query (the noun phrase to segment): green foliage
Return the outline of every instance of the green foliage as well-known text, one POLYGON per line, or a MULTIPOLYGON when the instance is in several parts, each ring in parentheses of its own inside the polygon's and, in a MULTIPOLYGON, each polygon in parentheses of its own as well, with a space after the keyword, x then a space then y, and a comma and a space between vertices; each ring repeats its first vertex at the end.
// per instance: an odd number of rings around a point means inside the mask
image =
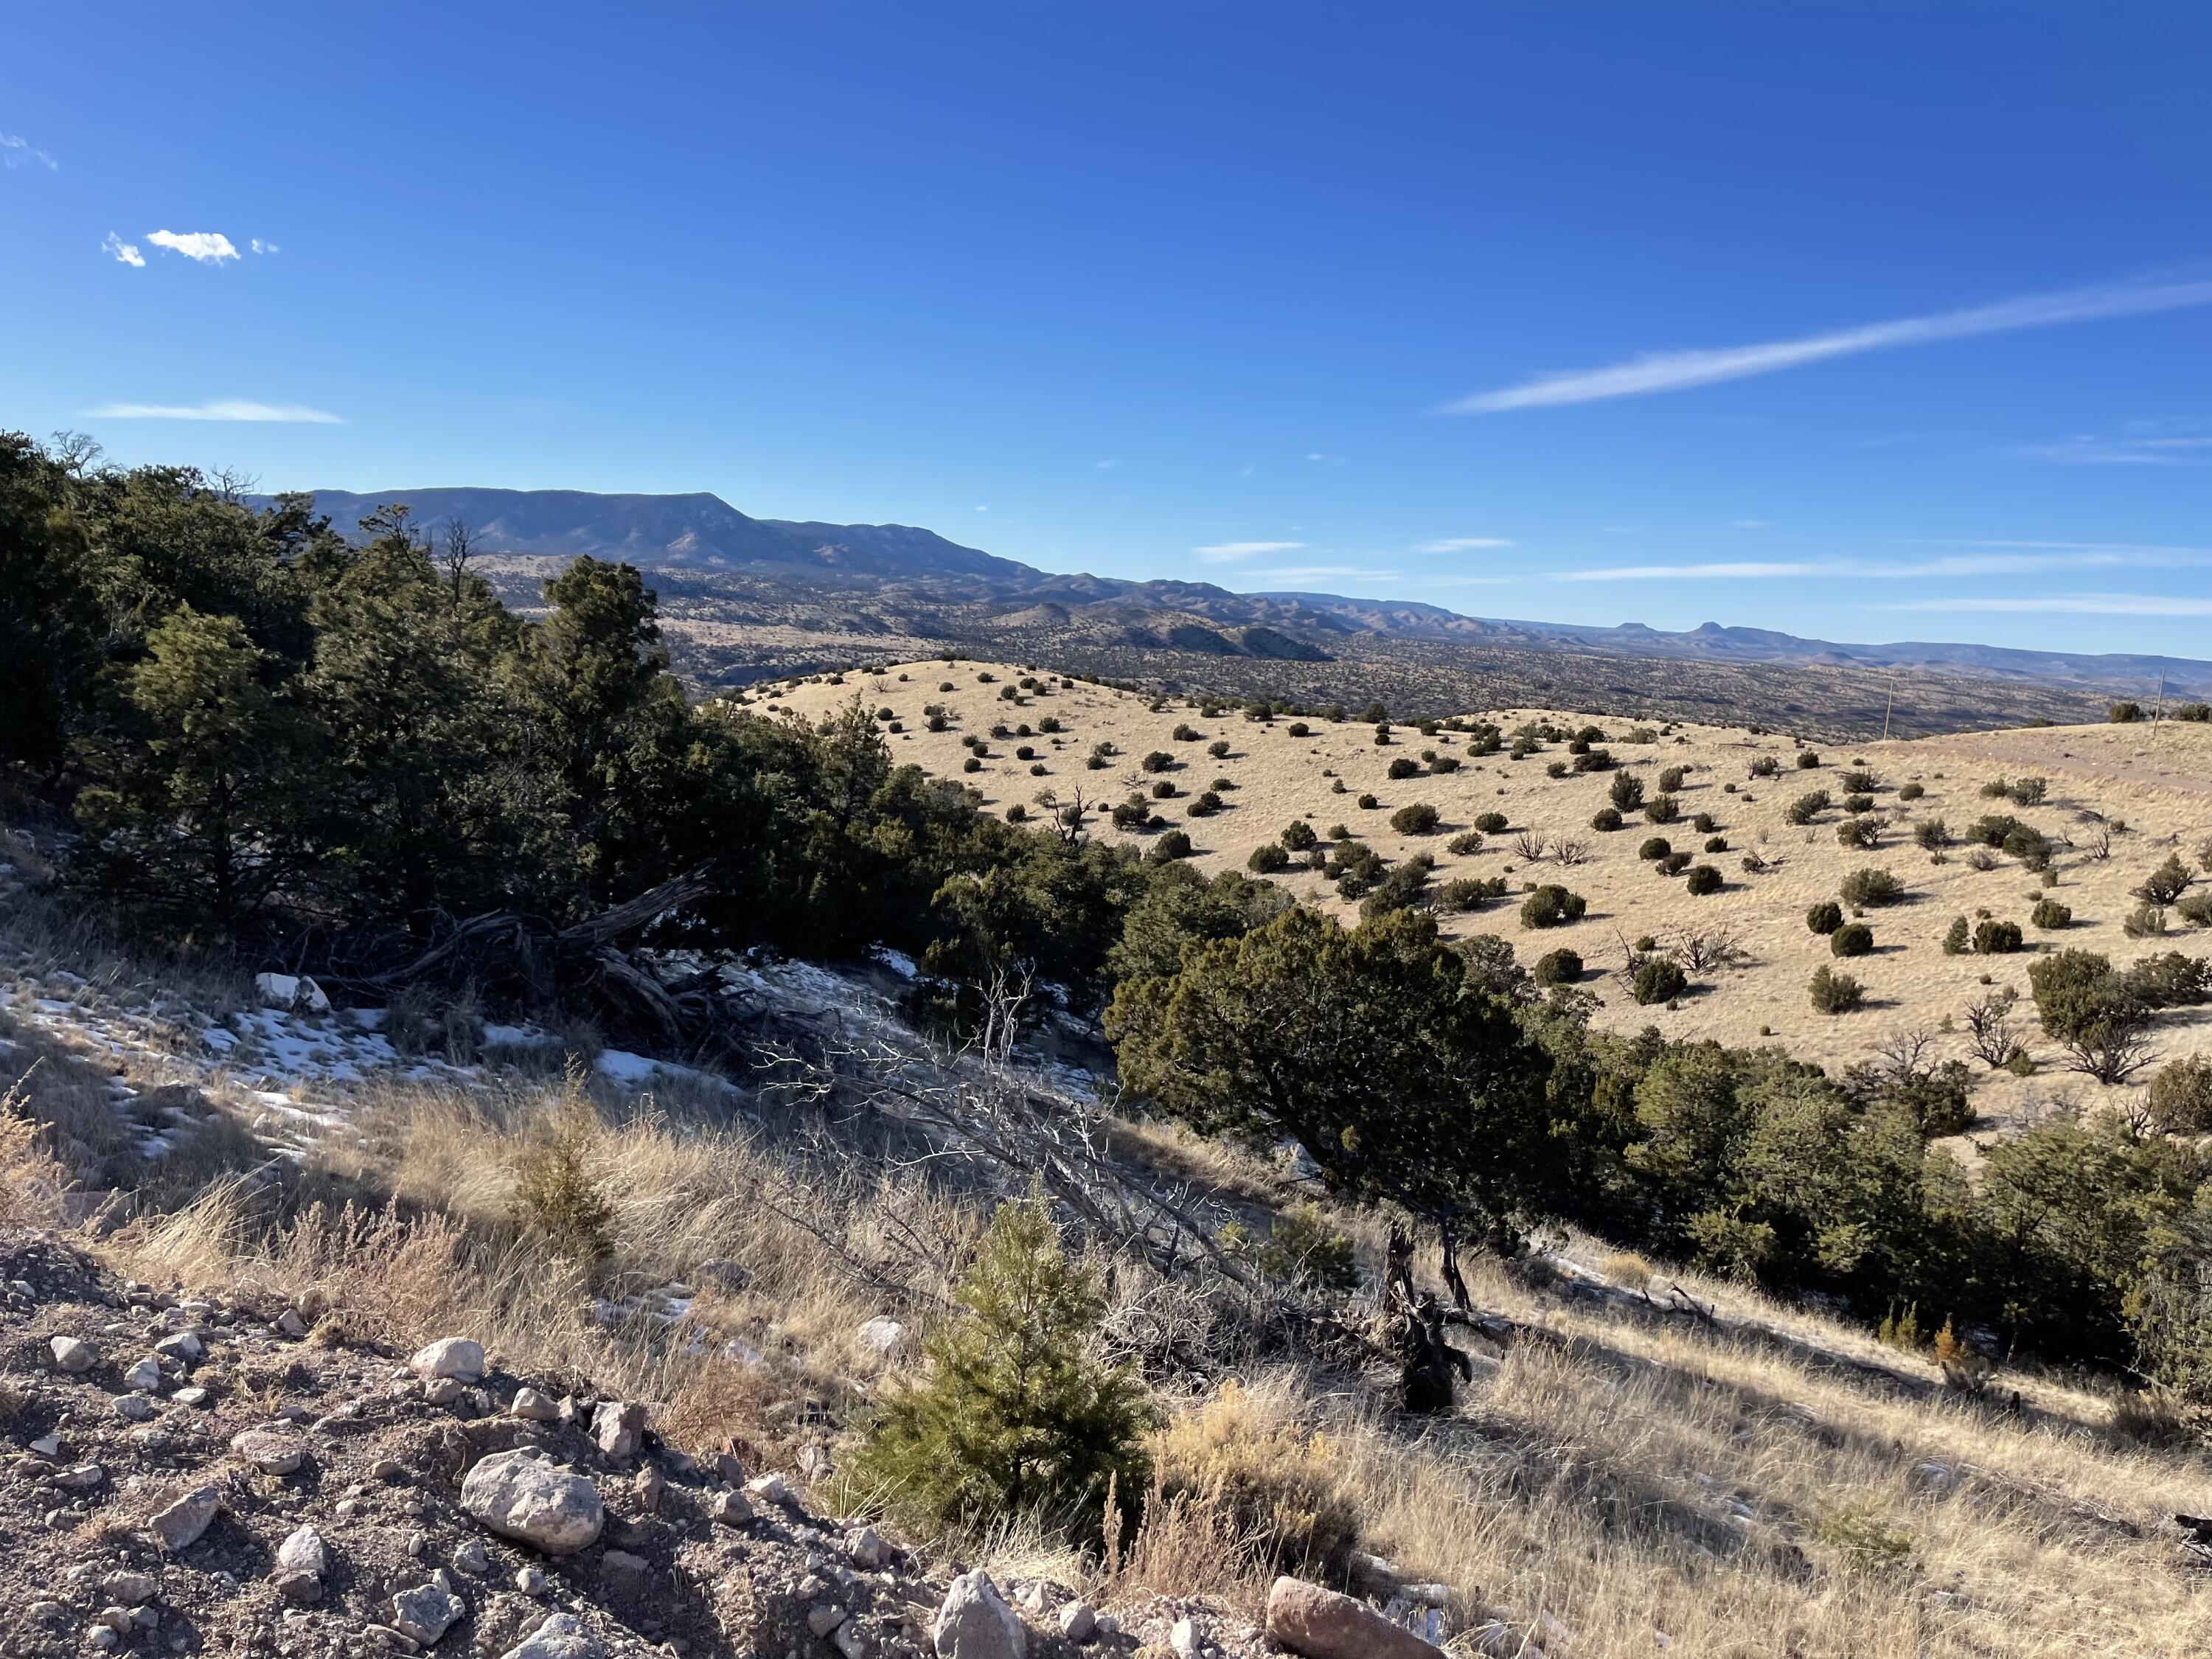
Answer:
POLYGON ((1834 900, 1820 901, 1809 908, 1806 918, 1808 929, 1816 935, 1832 936, 1844 923, 1844 915, 1841 906, 1834 900))
POLYGON ((515 1223, 542 1239, 549 1249, 588 1269, 595 1267, 612 1253, 614 1211, 592 1175, 588 1162, 599 1139, 599 1123, 581 1094, 580 1076, 572 1075, 570 1097, 545 1139, 526 1153, 518 1164, 510 1207, 515 1223))
POLYGON ((1815 969, 1809 984, 1811 1006, 1822 1014, 1835 1015, 1853 1011, 1863 1005, 1864 988, 1855 977, 1823 965, 1815 969))
POLYGON ((1557 884, 1544 884, 1528 895, 1521 907, 1520 921, 1524 928, 1544 929, 1565 925, 1579 920, 1587 909, 1587 900, 1557 884))
POLYGON ((1874 947, 1872 929, 1863 923, 1846 923, 1829 936, 1832 953, 1841 959, 1870 955, 1874 947))
POLYGON ((1669 855, 1673 850, 1668 838, 1656 836, 1646 838, 1638 847, 1638 858, 1648 860, 1658 860, 1669 855))
POLYGON ((1480 831, 1468 830, 1453 836, 1446 843, 1446 849, 1449 854, 1458 856, 1468 856, 1479 853, 1484 843, 1484 836, 1480 831))
POLYGON ((1878 1576, 1895 1575, 1908 1565, 1917 1543, 1912 1532, 1893 1525, 1870 1500, 1829 1511, 1818 1518, 1813 1529, 1815 1539, 1832 1553, 1847 1573, 1878 1576))
POLYGON ((1478 814, 1473 821, 1474 830, 1484 835, 1492 835, 1500 833, 1509 827, 1510 821, 1505 814, 1493 811, 1478 814))
POLYGON ((1678 821, 1681 816, 1679 804, 1672 794, 1661 793, 1646 801, 1644 810, 1646 820, 1652 824, 1666 824, 1678 821))
POLYGON ((1972 928, 1967 918, 1962 915, 1954 918, 1948 926, 1942 943, 1942 951, 1948 955, 1956 956, 1966 953, 1972 946, 1972 928))
POLYGON ((1670 1003, 1687 990, 1687 976, 1679 963, 1672 957, 1656 953, 1642 956, 1635 963, 1631 977, 1632 994, 1637 1004, 1645 1006, 1670 1003))
POLYGON ((1540 957, 1532 972, 1536 983, 1547 987, 1576 983, 1581 979, 1585 970, 1585 964, 1581 956, 1571 948, 1559 946, 1540 957))
POLYGON ((2022 930, 2016 922, 1984 918, 1975 927, 1972 947, 1976 954, 1986 955, 2014 953, 2022 950, 2024 942, 2022 930))
POLYGON ((2168 1133, 2191 1135, 2212 1133, 2212 1057, 2184 1054, 2166 1062, 2154 1077, 2148 1093, 2147 1108, 2153 1126, 2168 1133))
POLYGON ((1785 810, 1785 820, 1792 825, 1802 826, 1811 823, 1820 813, 1828 809, 1831 804, 1831 798, 1826 790, 1815 790, 1800 796, 1785 810))
POLYGON ((924 1531, 977 1534, 1009 1516, 1032 1517, 1096 1538, 1109 1484, 1123 1497, 1144 1491, 1150 1468, 1142 1441, 1159 1416, 1134 1372, 1092 1359, 1087 1349, 1107 1305, 1099 1273, 1068 1258, 1042 1200, 1002 1204, 955 1297, 963 1314, 938 1327, 926 1340, 927 1379, 890 1395, 868 1422, 848 1473, 859 1488, 881 1491, 895 1511, 924 1531))
POLYGON ((1705 896, 1720 890, 1724 882, 1720 870, 1711 865, 1696 865, 1685 872, 1685 890, 1693 896, 1705 896))
POLYGON ((1304 819, 1297 819, 1285 827, 1279 838, 1281 845, 1292 853, 1302 853, 1316 846, 1319 838, 1310 824, 1304 819))
POLYGON ((1440 821, 1440 813, 1435 806, 1424 803, 1416 803, 1400 807, 1391 815, 1390 823, 1393 829, 1402 835, 1427 835, 1434 833, 1440 821))
POLYGON ((1591 828, 1602 832, 1616 831, 1622 828, 1624 821, 1620 812, 1611 805, 1599 810, 1591 818, 1591 828))
POLYGON ((2171 854, 2163 864, 2148 876, 2134 892, 2148 903, 2162 907, 2172 905, 2191 884, 2196 877, 2177 854, 2171 854))
POLYGON ((1279 872, 1288 868, 1291 861, 1290 854, 1279 843, 1268 842, 1255 848, 1248 859, 1248 867, 1255 872, 1264 875, 1279 872))
POLYGON ((1644 799, 1644 787, 1640 776, 1625 771, 1617 774, 1609 785, 1608 796, 1611 805, 1618 815, 1637 811, 1643 805, 1644 799))
POLYGON ((1265 1236, 1254 1237, 1234 1222, 1222 1231, 1223 1246, 1270 1279, 1315 1292, 1348 1294, 1358 1289, 1361 1280, 1353 1240, 1328 1224, 1316 1206, 1306 1203, 1276 1215, 1265 1236))
POLYGON ((1854 871, 1844 878, 1839 890, 1844 903, 1856 908, 1877 908, 1900 902, 1905 896, 1905 884, 1887 869, 1869 867, 1854 871))
POLYGON ((1421 769, 1419 763, 1409 757, 1400 757, 1393 759, 1387 769, 1387 776, 1393 781, 1399 781, 1419 775, 1421 769))
POLYGON ((2145 713, 2140 703, 2130 700, 2113 702, 2108 709, 2109 721, 2117 724, 2137 723, 2146 719, 2145 713))
POLYGON ((2149 1063, 2142 1034, 2150 1014, 2134 987, 2100 954, 2067 949, 2039 959, 2028 967, 2031 988, 2045 1032, 2066 1049, 2071 1066, 2107 1085, 2123 1082, 2149 1063))
POLYGON ((2072 908, 2060 901, 2046 897, 2039 900, 2032 909, 2030 919, 2033 925, 2044 931, 2060 931, 2071 924, 2072 908))

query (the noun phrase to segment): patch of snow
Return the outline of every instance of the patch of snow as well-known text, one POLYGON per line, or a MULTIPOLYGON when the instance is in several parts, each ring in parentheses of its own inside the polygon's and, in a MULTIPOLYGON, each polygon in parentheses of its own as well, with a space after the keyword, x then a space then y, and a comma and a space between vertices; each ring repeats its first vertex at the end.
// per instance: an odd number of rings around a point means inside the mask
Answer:
POLYGON ((916 979, 921 971, 914 958, 903 952, 883 945, 871 946, 869 953, 872 959, 901 978, 909 981, 916 979))

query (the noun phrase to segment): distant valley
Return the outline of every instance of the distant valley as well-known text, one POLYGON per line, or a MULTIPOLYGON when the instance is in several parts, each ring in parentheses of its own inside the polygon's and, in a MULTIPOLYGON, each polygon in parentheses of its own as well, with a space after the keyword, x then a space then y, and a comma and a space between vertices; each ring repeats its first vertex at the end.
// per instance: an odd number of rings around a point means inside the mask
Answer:
POLYGON ((653 571, 672 649, 686 678, 703 688, 941 650, 1042 661, 1110 678, 1316 702, 1384 700, 1403 713, 1541 702, 1776 724, 1813 731, 1904 734, 2023 722, 2094 719, 2117 696, 2149 701, 2162 676, 2169 697, 2212 695, 2212 662, 2148 655, 2088 655, 1955 643, 1846 644, 1714 623, 1683 632, 1473 617, 1418 602, 1300 592, 1238 593, 1209 583, 1054 574, 958 544, 925 528, 753 519, 712 495, 608 495, 579 491, 438 488, 377 492, 313 491, 318 509, 345 532, 382 503, 405 502, 426 532, 465 523, 510 601, 526 605, 553 564, 586 553, 653 571))

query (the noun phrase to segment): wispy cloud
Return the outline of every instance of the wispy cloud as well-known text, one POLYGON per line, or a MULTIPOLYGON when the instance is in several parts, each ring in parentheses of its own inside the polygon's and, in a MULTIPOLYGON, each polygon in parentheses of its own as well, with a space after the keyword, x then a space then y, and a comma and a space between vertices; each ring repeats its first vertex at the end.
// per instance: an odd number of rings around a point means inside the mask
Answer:
POLYGON ((340 416, 300 404, 275 404, 242 400, 219 400, 192 405, 174 405, 125 403, 106 404, 86 411, 85 419, 132 419, 335 424, 343 423, 340 416))
POLYGON ((1392 581, 1401 580, 1401 572, 1356 566, 1315 564, 1247 570, 1241 574, 1245 580, 1298 583, 1322 579, 1392 581))
POLYGON ((1741 529, 1760 529, 1771 527, 1771 521, 1754 519, 1741 519, 1732 521, 1732 527, 1741 529))
POLYGON ((124 241, 116 233, 109 232, 101 244, 102 250, 121 263, 135 268, 144 268, 146 262, 139 248, 134 244, 124 241))
POLYGON ((1978 307, 1879 323, 1781 341, 1735 347, 1651 353, 1612 366, 1542 374, 1518 385, 1462 398, 1446 406, 1449 413, 1493 413, 1674 391, 1771 374, 1847 356, 2021 330, 2169 311, 2212 304, 2212 280, 2173 283, 2122 283, 2009 300, 1978 307))
POLYGON ((1882 604, 1873 608, 1893 611, 1955 612, 2045 612, 2155 617, 2212 617, 2212 598, 2118 593, 2071 593, 2021 597, 1970 597, 1931 599, 1919 601, 1882 604))
POLYGON ((251 238, 248 242, 251 252, 257 255, 276 255, 282 251, 277 244, 258 238, 251 238))
POLYGON ((1194 547, 1192 550, 1201 561, 1211 563, 1230 562, 1260 556, 1301 550, 1306 544, 1293 541, 1238 541, 1194 547))
POLYGON ((1593 582, 1649 580, 1753 580, 1809 576, 1828 574, 1838 568, 1817 562, 1715 562, 1594 568, 1553 573, 1550 580, 1564 582, 1593 582))
POLYGON ((2026 550, 1966 552, 1911 559, 1840 558, 1790 562, 1721 562, 1596 567, 1553 572, 1546 579, 1557 582, 1597 583, 1615 581, 1796 579, 1914 580, 2026 575, 2085 569, 2212 568, 2212 549, 2039 543, 1975 543, 1974 547, 2026 550))
POLYGON ((2129 422, 2118 434, 2077 434, 2051 443, 2026 446, 2014 453, 2026 459, 2072 465, 2189 465, 2212 463, 2212 435, 2205 435, 2201 422, 2140 421, 2129 422))
POLYGON ((1309 452, 1304 458, 1309 463, 1332 467, 1344 465, 1346 457, 1319 452, 1309 452))
POLYGON ((1415 544, 1414 551, 1425 554, 1446 554, 1462 551, 1503 549, 1514 546, 1515 543, 1509 539, 1486 537, 1464 537, 1443 538, 1415 544))
POLYGON ((40 166, 49 171, 58 171, 58 164, 51 155, 20 136, 0 133, 0 167, 9 170, 26 166, 40 166))
POLYGON ((149 244, 177 253, 197 263, 220 264, 240 257, 238 251, 224 234, 205 232, 176 233, 161 228, 148 234, 145 239, 149 244))

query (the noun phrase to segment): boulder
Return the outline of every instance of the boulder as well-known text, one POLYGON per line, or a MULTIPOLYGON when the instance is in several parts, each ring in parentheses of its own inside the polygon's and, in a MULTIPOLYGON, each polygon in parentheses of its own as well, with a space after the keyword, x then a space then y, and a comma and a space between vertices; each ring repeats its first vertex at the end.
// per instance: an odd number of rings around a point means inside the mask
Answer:
POLYGON ((300 1012, 328 1012, 331 1006, 326 994, 313 978, 264 972, 255 975, 255 990, 264 1006, 300 1012))
POLYGON ((558 1403, 538 1389, 526 1386, 518 1389, 509 1407, 509 1414, 520 1420, 533 1422, 551 1422, 558 1419, 560 1413, 558 1403))
POLYGON ((1065 1638, 1079 1644, 1089 1641, 1097 1631, 1097 1621, 1095 1609, 1086 1601, 1078 1600, 1070 1602, 1062 1609, 1060 1620, 1060 1632, 1065 1638))
POLYGON ((501 1656, 501 1659, 605 1659, 605 1649, 575 1615, 564 1613, 550 1615, 533 1634, 501 1656))
POLYGON ((231 1450, 259 1472, 274 1476, 286 1476, 298 1472, 305 1459, 305 1449, 301 1441, 291 1435, 267 1429, 249 1429, 235 1436, 230 1443, 231 1450))
POLYGON ((121 1382, 125 1389, 148 1393, 157 1392, 161 1387, 162 1377, 158 1360, 149 1355, 138 1360, 124 1373, 121 1382))
POLYGON ((482 1380, 485 1370, 485 1353, 481 1345, 466 1338, 449 1337, 432 1342, 416 1353, 408 1364, 417 1376, 427 1379, 453 1378, 470 1384, 482 1380))
POLYGON ((204 1486, 181 1494, 155 1512, 149 1519, 149 1528, 163 1549, 173 1553, 188 1548, 203 1535, 222 1509, 221 1495, 214 1486, 204 1486))
POLYGON ((604 1525, 604 1507, 592 1481, 523 1452, 507 1452, 485 1458, 467 1474, 461 1488, 461 1505, 466 1513, 496 1533, 557 1556, 583 1549, 597 1540, 604 1525))
POLYGON ((647 1416, 647 1408, 641 1404, 605 1401, 597 1407, 592 1420, 592 1436, 601 1452, 610 1459, 618 1461, 634 1456, 639 1449, 647 1416))
POLYGON ((324 1541, 313 1526, 303 1524, 289 1535, 278 1547, 276 1557, 278 1565, 288 1571, 309 1574, 319 1578, 326 1572, 328 1565, 327 1550, 324 1541))
POLYGON ((1266 1604, 1266 1633, 1276 1642, 1308 1659, 1437 1659, 1443 1650, 1383 1618, 1372 1609, 1352 1598, 1285 1575, 1275 1579, 1266 1604))
POLYGON ((1001 1596, 987 1573, 978 1569, 954 1578, 933 1625, 933 1643, 938 1659, 1025 1659, 1028 1633, 1019 1617, 1001 1596))

